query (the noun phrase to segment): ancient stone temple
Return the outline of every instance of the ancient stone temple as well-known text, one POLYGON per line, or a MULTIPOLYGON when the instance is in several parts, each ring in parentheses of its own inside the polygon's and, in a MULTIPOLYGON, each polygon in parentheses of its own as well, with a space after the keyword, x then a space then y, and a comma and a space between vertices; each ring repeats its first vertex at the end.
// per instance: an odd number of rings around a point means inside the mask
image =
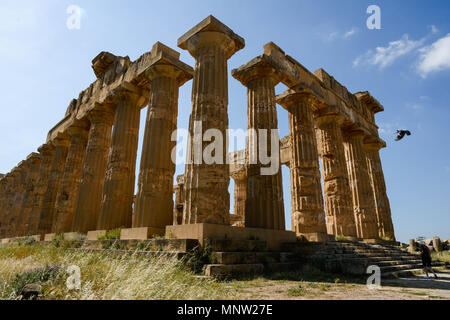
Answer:
POLYGON ((0 175, 0 239, 30 236, 49 241, 57 234, 85 234, 92 240, 110 230, 121 228, 121 239, 147 239, 156 235, 179 239, 258 239, 267 241, 269 248, 279 248, 282 243, 295 242, 298 237, 314 242, 326 241, 337 236, 353 240, 396 240, 379 151, 387 145, 378 135, 375 114, 385 109, 368 91, 351 93, 323 69, 310 72, 271 41, 253 60, 229 71, 229 59, 246 45, 244 39, 214 17, 209 16, 178 39, 178 47, 190 53, 195 60, 194 68, 181 61, 179 52, 159 42, 135 61, 103 51, 92 60, 96 80, 71 101, 63 118, 49 131, 46 142, 8 173, 0 175), (247 114, 247 149, 228 153, 227 139, 228 119, 228 81, 239 81, 247 90, 247 109, 240 106, 242 115, 247 114), (189 140, 185 171, 174 180, 175 170, 172 154, 176 144, 172 137, 177 127, 179 88, 192 79, 192 106, 189 122, 189 140), (279 139, 277 111, 281 106, 289 113, 289 136, 279 139), (274 173, 264 173, 269 165, 259 159, 262 145, 267 146, 272 156, 279 160, 274 173), (291 194, 283 194, 281 165, 290 168, 291 194), (145 127, 139 128, 141 110, 147 108, 145 127), (230 206, 229 183, 234 180, 234 204, 230 206), (281 82, 287 89, 277 96, 274 88, 281 82), (138 154, 139 130, 143 132, 142 154, 138 154), (286 213, 284 203, 287 198, 291 199, 291 213, 286 213), (285 221, 290 215, 293 231, 286 230, 285 221), (276 140, 272 139, 271 132, 276 132, 276 140), (211 151, 212 140, 217 148, 211 151), (135 167, 139 156, 140 168, 135 167))

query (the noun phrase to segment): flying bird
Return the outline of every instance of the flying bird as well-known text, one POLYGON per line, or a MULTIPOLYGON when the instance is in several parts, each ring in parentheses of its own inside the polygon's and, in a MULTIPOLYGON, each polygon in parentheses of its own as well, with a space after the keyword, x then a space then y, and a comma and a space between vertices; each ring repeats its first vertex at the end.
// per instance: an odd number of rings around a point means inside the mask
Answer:
POLYGON ((397 136, 395 140, 395 141, 399 141, 404 138, 405 135, 410 136, 411 134, 411 132, 407 130, 397 130, 397 136))

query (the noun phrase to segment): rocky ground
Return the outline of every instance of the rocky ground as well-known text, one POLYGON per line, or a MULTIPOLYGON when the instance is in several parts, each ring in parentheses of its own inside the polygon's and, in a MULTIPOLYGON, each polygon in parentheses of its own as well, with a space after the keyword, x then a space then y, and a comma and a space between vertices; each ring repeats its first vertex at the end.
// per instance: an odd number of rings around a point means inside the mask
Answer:
POLYGON ((450 271, 443 270, 438 273, 438 279, 431 278, 426 280, 422 274, 414 277, 382 280, 380 289, 369 289, 365 283, 359 283, 362 281, 355 281, 341 280, 336 278, 334 282, 330 280, 324 281, 310 281, 274 280, 261 278, 247 281, 237 281, 232 284, 239 294, 239 298, 244 299, 305 300, 411 300, 450 299, 450 271))

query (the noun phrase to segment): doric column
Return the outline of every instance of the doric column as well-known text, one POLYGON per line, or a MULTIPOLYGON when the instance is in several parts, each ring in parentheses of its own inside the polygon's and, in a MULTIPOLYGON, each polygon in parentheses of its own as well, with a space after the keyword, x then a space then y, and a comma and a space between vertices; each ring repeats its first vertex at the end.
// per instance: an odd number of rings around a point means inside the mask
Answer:
POLYGON ((157 42, 153 47, 152 52, 153 62, 148 71, 147 76, 150 82, 150 97, 146 121, 138 184, 138 189, 134 214, 133 227, 149 227, 154 228, 156 233, 164 234, 165 226, 173 224, 173 184, 175 169, 175 163, 172 159, 172 151, 177 142, 171 140, 172 134, 177 128, 178 100, 179 87, 192 77, 193 69, 179 60, 179 53, 157 42))
POLYGON ((183 223, 188 224, 198 223, 229 224, 229 166, 226 162, 227 156, 226 133, 228 126, 228 84, 227 61, 233 54, 244 47, 244 40, 235 34, 229 28, 210 15, 178 40, 178 46, 189 51, 196 61, 192 92, 193 107, 189 123, 189 134, 187 163, 185 171, 185 183, 186 201, 184 206, 183 223), (203 134, 209 129, 216 129, 222 134, 223 142, 217 142, 215 161, 211 164, 206 164, 202 156, 204 148, 212 142, 203 142, 203 134), (202 128, 197 128, 200 123, 202 128))
POLYGON ((56 209, 56 198, 60 188, 70 141, 68 134, 60 134, 52 141, 55 148, 50 170, 47 189, 43 198, 42 209, 40 216, 38 229, 40 234, 44 235, 51 232, 56 209))
POLYGON ((12 237, 17 237, 22 236, 22 229, 21 225, 24 224, 22 212, 22 208, 23 202, 25 196, 27 184, 27 178, 30 168, 30 161, 24 160, 18 164, 17 168, 19 175, 15 188, 16 188, 16 192, 13 205, 12 212, 11 220, 10 220, 12 232, 12 237))
MULTIPOLYGON (((247 142, 247 188, 247 194, 245 202, 245 226, 250 227, 285 230, 284 206, 282 182, 282 173, 280 169, 280 160, 278 160, 278 167, 275 174, 266 175, 261 173, 261 168, 272 165, 264 165, 260 162, 261 146, 261 139, 265 139, 264 143, 267 148, 262 154, 271 152, 271 140, 272 130, 278 130, 278 125, 275 98, 275 87, 280 81, 279 76, 267 61, 267 57, 263 55, 252 60, 247 64, 233 71, 232 75, 248 88, 248 108, 247 112, 248 118, 248 130, 255 132, 254 137, 250 133, 247 142), (260 134, 262 129, 265 135, 260 134)), ((270 155, 280 158, 279 147, 276 155, 270 155)))
POLYGON ((20 222, 18 226, 20 235, 24 236, 29 235, 29 226, 30 216, 32 212, 33 206, 33 202, 34 196, 39 178, 40 169, 42 158, 38 153, 31 153, 27 158, 30 168, 28 174, 26 178, 26 183, 25 192, 22 204, 21 215, 20 222))
POLYGON ((56 201, 56 211, 52 231, 54 233, 63 233, 72 231, 74 213, 78 194, 86 148, 89 130, 89 121, 85 120, 76 121, 67 131, 70 136, 70 143, 61 183, 61 186, 56 201))
POLYGON ((241 221, 245 224, 245 216, 246 218, 245 209, 247 194, 247 174, 245 169, 238 171, 233 173, 231 176, 234 180, 234 214, 236 220, 241 221))
POLYGON ((141 105, 138 103, 141 98, 139 94, 126 91, 120 91, 116 97, 116 110, 114 122, 114 127, 111 140, 111 147, 109 155, 105 180, 103 188, 102 199, 100 214, 97 226, 97 230, 109 230, 122 227, 127 228, 131 227, 132 221, 132 211, 135 183, 135 173, 137 152, 141 105))
POLYGON ((175 200, 173 215, 173 225, 181 225, 183 222, 183 209, 185 200, 184 185, 184 175, 180 175, 176 177, 177 185, 174 186, 175 200))
POLYGON ((111 140, 111 134, 114 117, 114 106, 97 106, 87 114, 90 122, 90 126, 87 145, 84 158, 82 171, 75 211, 73 219, 72 231, 77 232, 86 233, 92 230, 96 230, 102 198, 102 191, 106 173, 106 169, 111 140))
POLYGON ((16 189, 15 187, 18 179, 19 174, 15 167, 11 172, 6 175, 5 197, 2 210, 3 214, 2 223, 2 231, 1 238, 9 237, 11 232, 11 210, 13 206, 15 193, 16 189))
POLYGON ((277 102, 289 111, 289 127, 291 147, 291 157, 290 166, 291 188, 292 225, 294 231, 299 235, 303 235, 307 238, 314 241, 321 241, 326 240, 327 234, 323 201, 319 164, 319 159, 315 132, 312 111, 313 113, 314 104, 308 97, 294 90, 290 90, 277 97, 277 102))
POLYGON ((8 182, 7 175, 6 175, 1 178, 0 179, 0 238, 1 240, 3 234, 2 233, 4 225, 5 213, 5 203, 7 199, 7 194, 8 182))
POLYGON ((48 180, 50 175, 51 166, 55 148, 53 144, 50 142, 39 147, 38 150, 42 159, 41 165, 39 171, 39 177, 37 181, 36 186, 34 190, 32 202, 32 208, 30 213, 28 217, 28 224, 27 233, 31 235, 37 235, 41 211, 42 211, 43 201, 47 188, 48 184, 48 180))
POLYGON ((336 115, 326 115, 316 118, 317 134, 318 146, 319 154, 322 160, 322 174, 324 187, 325 209, 327 219, 327 232, 336 236, 357 237, 355 221, 355 217, 353 211, 352 196, 349 183, 341 126, 344 119, 336 115))
POLYGON ((352 194, 355 219, 358 237, 360 238, 373 240, 378 238, 377 222, 374 204, 373 194, 367 167, 366 155, 363 144, 364 132, 357 130, 355 131, 348 131, 344 133, 344 142, 347 166, 348 170, 350 187, 352 194))
POLYGON ((384 147, 381 143, 366 143, 365 146, 367 163, 374 199, 378 223, 378 233, 380 237, 387 238, 395 241, 395 235, 392 221, 390 205, 386 190, 386 185, 380 157, 379 153, 380 149, 384 147))

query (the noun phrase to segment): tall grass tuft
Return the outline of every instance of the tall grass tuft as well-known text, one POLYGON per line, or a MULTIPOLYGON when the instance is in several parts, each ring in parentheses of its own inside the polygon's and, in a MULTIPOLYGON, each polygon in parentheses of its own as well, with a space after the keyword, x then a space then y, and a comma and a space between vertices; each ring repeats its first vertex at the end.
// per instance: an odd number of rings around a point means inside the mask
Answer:
POLYGON ((42 287, 40 299, 70 299, 93 300, 130 299, 135 300, 148 299, 152 300, 159 299, 229 299, 233 297, 231 289, 224 284, 213 279, 197 277, 183 262, 174 257, 161 256, 157 257, 148 257, 136 254, 126 255, 118 255, 108 251, 100 252, 91 252, 75 250, 66 250, 58 248, 35 246, 13 246, 0 249, 0 299, 17 299, 19 288, 30 282, 39 283, 42 287), (70 276, 66 271, 71 264, 79 267, 81 271, 81 290, 69 290, 66 285, 66 280, 70 276), (59 271, 58 276, 49 279, 41 279, 37 271, 49 265, 57 265, 59 271))

